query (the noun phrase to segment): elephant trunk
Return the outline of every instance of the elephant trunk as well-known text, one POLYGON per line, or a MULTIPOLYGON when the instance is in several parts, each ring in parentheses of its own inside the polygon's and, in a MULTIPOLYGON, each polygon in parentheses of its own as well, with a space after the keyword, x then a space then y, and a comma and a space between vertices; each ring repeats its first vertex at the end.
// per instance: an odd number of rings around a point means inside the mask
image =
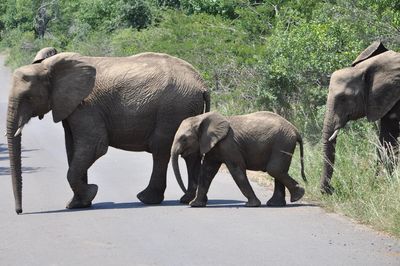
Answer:
POLYGON ((323 193, 332 194, 333 190, 330 184, 330 181, 332 177, 334 169, 335 157, 336 136, 337 136, 338 129, 335 129, 335 125, 332 113, 333 112, 328 110, 325 116, 324 122, 322 139, 323 151, 323 159, 324 157, 323 170, 321 180, 321 190, 323 193))
POLYGON ((187 189, 186 189, 181 176, 178 162, 179 152, 175 145, 173 145, 172 150, 171 157, 173 170, 177 181, 180 187, 185 194, 187 193, 187 189))
POLYGON ((12 180, 13 192, 15 200, 15 209, 17 214, 22 213, 22 183, 21 160, 21 130, 18 124, 19 118, 19 106, 17 101, 10 99, 8 106, 7 123, 7 134, 8 146, 10 162, 10 167, 12 180))

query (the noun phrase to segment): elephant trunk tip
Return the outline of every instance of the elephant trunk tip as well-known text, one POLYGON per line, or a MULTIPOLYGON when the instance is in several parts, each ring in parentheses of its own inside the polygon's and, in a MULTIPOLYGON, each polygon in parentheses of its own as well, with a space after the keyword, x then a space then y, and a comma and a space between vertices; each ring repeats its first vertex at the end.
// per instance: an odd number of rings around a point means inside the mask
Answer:
POLYGON ((22 213, 22 208, 20 207, 16 208, 15 210, 17 214, 18 215, 22 213))

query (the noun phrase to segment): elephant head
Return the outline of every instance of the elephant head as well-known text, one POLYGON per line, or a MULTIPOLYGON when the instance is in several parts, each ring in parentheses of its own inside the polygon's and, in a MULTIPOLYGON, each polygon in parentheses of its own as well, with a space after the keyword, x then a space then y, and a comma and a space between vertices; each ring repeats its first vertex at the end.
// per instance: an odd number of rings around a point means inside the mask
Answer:
POLYGON ((230 128, 229 123, 224 117, 217 113, 213 112, 209 112, 204 114, 188 118, 183 120, 176 133, 174 139, 171 151, 172 164, 175 176, 183 192, 186 193, 186 189, 183 183, 178 164, 178 156, 186 157, 190 154, 197 152, 201 155, 208 153, 216 144, 226 136, 230 128))
POLYGON ((335 157, 335 152, 336 138, 340 129, 344 127, 348 121, 366 117, 370 121, 375 121, 383 117, 396 103, 400 98, 400 54, 392 51, 388 51, 381 43, 375 42, 363 52, 359 56, 354 62, 352 67, 342 69, 337 71, 332 74, 330 82, 325 114, 322 139, 323 145, 324 164, 321 180, 321 191, 330 194, 334 191, 330 184, 330 180, 332 176, 335 157))
POLYGON ((37 116, 41 117, 52 109, 53 118, 54 122, 58 122, 68 117, 81 102, 85 98, 90 94, 94 86, 96 72, 95 68, 81 61, 79 55, 74 53, 62 53, 50 57, 38 63, 24 66, 15 70, 13 74, 12 82, 12 86, 9 97, 7 120, 7 133, 11 172, 16 211, 18 214, 22 212, 22 187, 21 164, 21 133, 24 126, 33 117, 37 116))

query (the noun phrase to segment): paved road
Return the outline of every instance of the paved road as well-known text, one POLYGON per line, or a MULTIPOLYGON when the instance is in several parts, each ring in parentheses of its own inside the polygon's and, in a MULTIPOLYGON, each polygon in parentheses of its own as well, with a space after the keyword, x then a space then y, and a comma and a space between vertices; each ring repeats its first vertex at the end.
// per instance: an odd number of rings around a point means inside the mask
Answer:
MULTIPOLYGON (((17 216, 14 211, 6 139, 1 133, 0 143, 0 265, 400 265, 400 242, 356 224, 338 215, 328 214, 318 207, 303 203, 284 208, 243 208, 244 198, 228 175, 221 173, 216 177, 209 194, 210 208, 196 209, 178 204, 177 199, 182 195, 173 177, 172 171, 168 172, 168 185, 165 202, 159 206, 146 206, 137 201, 136 194, 147 185, 151 169, 151 156, 146 153, 130 153, 110 148, 107 155, 98 160, 89 172, 90 182, 99 184, 99 191, 92 208, 78 211, 64 210, 65 203, 72 195, 66 180, 67 162, 63 144, 63 133, 61 124, 54 124, 49 113, 42 122, 34 118, 25 128, 23 134, 23 156, 24 178, 23 201, 24 214, 17 216)), ((11 72, 3 66, 4 57, 0 57, 0 133, 4 131, 7 98, 11 72)), ((253 184, 259 198, 265 203, 271 195, 270 191, 253 184)))

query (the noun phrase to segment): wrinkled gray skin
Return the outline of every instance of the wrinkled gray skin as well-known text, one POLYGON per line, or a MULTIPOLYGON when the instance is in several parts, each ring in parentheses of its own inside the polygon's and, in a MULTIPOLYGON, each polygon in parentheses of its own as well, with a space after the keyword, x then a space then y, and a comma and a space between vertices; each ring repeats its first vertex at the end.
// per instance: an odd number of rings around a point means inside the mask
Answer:
POLYGON ((393 51, 389 51, 379 42, 375 42, 360 54, 351 67, 345 68, 337 71, 332 74, 330 82, 325 114, 322 139, 323 145, 324 164, 321 180, 321 192, 331 194, 334 188, 330 185, 335 159, 335 148, 337 135, 340 129, 344 127, 348 121, 366 117, 370 122, 380 120, 380 128, 379 139, 381 144, 387 151, 392 147, 397 148, 397 138, 399 134, 400 108, 400 54, 393 51))
POLYGON ((304 173, 302 140, 296 128, 290 123, 279 115, 269 112, 258 112, 245 115, 226 117, 214 112, 208 113, 185 119, 181 124, 175 136, 171 152, 172 164, 176 178, 182 189, 184 188, 178 165, 178 156, 186 157, 192 154, 200 154, 204 155, 199 178, 199 184, 195 199, 189 204, 194 207, 204 207, 207 202, 207 193, 212 180, 218 171, 222 163, 226 164, 234 180, 248 201, 245 206, 255 207, 261 205, 260 201, 256 196, 246 176, 246 169, 267 172, 275 178, 275 188, 272 198, 267 202, 267 206, 286 206, 285 195, 285 187, 287 187, 291 195, 291 202, 299 200, 304 194, 304 190, 288 173, 296 143, 300 144, 302 177, 306 181, 304 173))
MULTIPOLYGON (((209 96, 206 88, 197 71, 187 62, 165 54, 145 53, 129 57, 88 57, 73 53, 60 53, 33 64, 18 68, 13 75, 13 82, 9 97, 7 124, 7 133, 16 213, 22 213, 21 140, 21 132, 24 125, 33 117, 41 117, 51 110, 55 123, 62 121, 65 133, 65 141, 69 167, 67 177, 74 194, 72 200, 67 204, 67 208, 89 207, 98 190, 97 185, 88 183, 87 170, 96 160, 107 152, 108 146, 130 151, 147 151, 153 154, 153 169, 148 187, 138 194, 138 198, 145 204, 157 204, 163 201, 166 184, 166 173, 173 137, 181 121, 188 117, 203 113, 204 109, 209 111, 209 96)), ((194 196, 198 172, 200 168, 201 159, 199 155, 193 155, 186 159, 189 175, 189 191, 181 200, 188 203, 194 196)))

